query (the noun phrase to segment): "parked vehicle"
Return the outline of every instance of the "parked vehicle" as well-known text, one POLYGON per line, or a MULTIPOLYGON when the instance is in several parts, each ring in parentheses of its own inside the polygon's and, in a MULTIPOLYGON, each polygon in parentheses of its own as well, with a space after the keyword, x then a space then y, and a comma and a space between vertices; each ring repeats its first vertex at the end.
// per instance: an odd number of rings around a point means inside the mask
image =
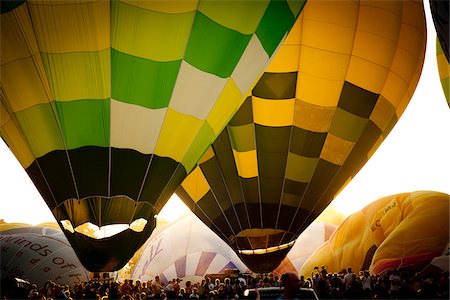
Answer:
MULTIPOLYGON (((276 299, 281 296, 284 292, 284 287, 266 287, 264 288, 258 288, 259 293, 260 295, 260 299, 276 299)), ((296 298, 303 300, 319 300, 319 299, 315 291, 311 288, 300 288, 296 294, 296 298)), ((243 294, 244 299, 256 299, 256 289, 246 289, 243 294)))

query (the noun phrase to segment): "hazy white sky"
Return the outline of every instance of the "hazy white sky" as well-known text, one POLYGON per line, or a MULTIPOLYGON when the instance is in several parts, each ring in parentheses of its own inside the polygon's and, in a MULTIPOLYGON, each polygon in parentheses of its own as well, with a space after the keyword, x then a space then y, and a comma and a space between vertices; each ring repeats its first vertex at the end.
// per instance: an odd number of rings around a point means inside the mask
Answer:
MULTIPOLYGON (((437 69, 435 45, 436 35, 430 12, 428 0, 424 4, 426 12, 428 32, 427 49, 424 67, 419 84, 409 105, 397 124, 390 134, 370 160, 333 202, 337 209, 347 215, 359 210, 367 204, 381 197, 397 193, 407 192, 419 190, 432 190, 444 192, 450 195, 450 110, 446 102, 440 83, 437 69)), ((20 222, 34 225, 44 222, 55 220, 53 216, 26 173, 0 138, 0 218, 8 222, 20 222)), ((170 209, 165 209, 160 213, 170 220, 170 213, 183 208, 181 200, 175 201, 169 201, 170 209)))

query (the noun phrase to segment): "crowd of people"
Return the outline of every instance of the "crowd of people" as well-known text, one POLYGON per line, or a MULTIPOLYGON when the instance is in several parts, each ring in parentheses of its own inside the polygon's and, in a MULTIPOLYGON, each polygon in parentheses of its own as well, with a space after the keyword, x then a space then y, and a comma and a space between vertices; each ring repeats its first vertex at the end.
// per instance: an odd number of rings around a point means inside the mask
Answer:
MULTIPOLYGON (((146 281, 127 279, 122 282, 114 280, 98 280, 77 283, 72 287, 48 280, 42 288, 32 283, 20 296, 3 291, 2 299, 23 299, 58 300, 93 299, 97 300, 106 299, 134 300, 155 299, 235 299, 244 298, 244 289, 251 288, 277 287, 282 285, 280 278, 271 274, 257 276, 251 276, 244 278, 226 278, 222 281, 217 278, 213 279, 206 277, 200 282, 193 283, 189 281, 184 282, 179 278, 175 278, 164 284, 157 275, 153 280, 146 281)), ((417 272, 395 270, 382 275, 370 275, 368 271, 361 271, 355 274, 351 268, 345 269, 338 273, 328 273, 326 267, 319 268, 315 267, 310 277, 299 276, 297 286, 314 289, 320 299, 449 299, 449 272, 431 273, 424 274, 417 272)))

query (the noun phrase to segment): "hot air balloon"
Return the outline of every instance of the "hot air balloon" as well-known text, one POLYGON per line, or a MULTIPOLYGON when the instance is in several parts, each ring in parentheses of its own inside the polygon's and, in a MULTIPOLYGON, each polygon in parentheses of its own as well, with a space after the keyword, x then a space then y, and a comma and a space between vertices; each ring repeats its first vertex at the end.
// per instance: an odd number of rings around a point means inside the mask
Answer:
POLYGON ((254 272, 270 272, 278 266, 299 235, 322 211, 368 160, 390 131, 408 104, 417 84, 423 65, 426 35, 423 5, 421 1, 308 1, 300 17, 268 68, 238 111, 177 191, 181 199, 211 228, 237 252, 245 264, 254 272))
POLYGON ((204 224, 193 214, 190 212, 173 223, 170 223, 165 226, 155 230, 144 246, 142 253, 133 270, 131 277, 136 280, 153 280, 155 276, 159 276, 161 281, 165 283, 175 278, 180 278, 185 282, 189 280, 194 283, 202 280, 206 274, 217 274, 222 273, 229 269, 236 269, 242 272, 248 271, 246 267, 240 260, 232 249, 204 224))
POLYGON ((336 230, 327 242, 314 252, 304 264, 299 273, 308 277, 315 266, 326 265, 329 272, 338 272, 349 267, 356 271, 367 270, 374 274, 379 274, 398 268, 406 268, 420 270, 426 266, 436 257, 441 256, 444 251, 448 251, 449 235, 449 211, 450 199, 448 194, 432 191, 416 191, 416 192, 397 194, 381 198, 348 217, 336 230))
POLYGON ((90 271, 111 271, 121 268, 150 235, 155 223, 154 217, 197 162, 237 109, 294 23, 304 4, 304 0, 284 1, 101 1, 88 0, 76 1, 1 1, 1 136, 26 170, 51 210, 83 264, 90 271), (112 224, 126 224, 129 228, 114 236, 102 239, 92 239, 73 230, 87 222, 101 227, 112 224))
POLYGON ((436 30, 437 36, 436 46, 437 58, 437 62, 441 83, 447 102, 450 108, 450 65, 449 61, 450 59, 449 52, 450 44, 449 21, 449 16, 450 12, 449 1, 430 0, 430 6, 434 25, 436 30))
POLYGON ((11 228, 4 230, 6 226, 0 225, 0 240, 2 247, 1 263, 2 267, 1 275, 2 279, 12 276, 24 278, 42 288, 47 280, 51 280, 62 285, 68 285, 72 287, 76 283, 82 281, 88 281, 89 272, 83 267, 69 243, 61 230, 40 225, 34 226, 11 228))

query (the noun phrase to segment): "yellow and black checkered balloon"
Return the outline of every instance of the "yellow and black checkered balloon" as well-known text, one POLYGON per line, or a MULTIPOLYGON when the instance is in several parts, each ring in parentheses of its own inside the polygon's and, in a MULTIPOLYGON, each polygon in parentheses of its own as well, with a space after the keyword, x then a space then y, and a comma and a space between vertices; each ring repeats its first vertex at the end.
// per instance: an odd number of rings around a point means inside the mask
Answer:
POLYGON ((266 71, 226 128, 199 162, 197 167, 185 180, 177 193, 192 210, 213 230, 235 249, 249 268, 256 272, 269 272, 276 268, 301 232, 318 216, 367 161, 395 125, 414 93, 423 66, 426 35, 423 1, 330 1, 312 0, 307 3, 298 20, 266 71))

